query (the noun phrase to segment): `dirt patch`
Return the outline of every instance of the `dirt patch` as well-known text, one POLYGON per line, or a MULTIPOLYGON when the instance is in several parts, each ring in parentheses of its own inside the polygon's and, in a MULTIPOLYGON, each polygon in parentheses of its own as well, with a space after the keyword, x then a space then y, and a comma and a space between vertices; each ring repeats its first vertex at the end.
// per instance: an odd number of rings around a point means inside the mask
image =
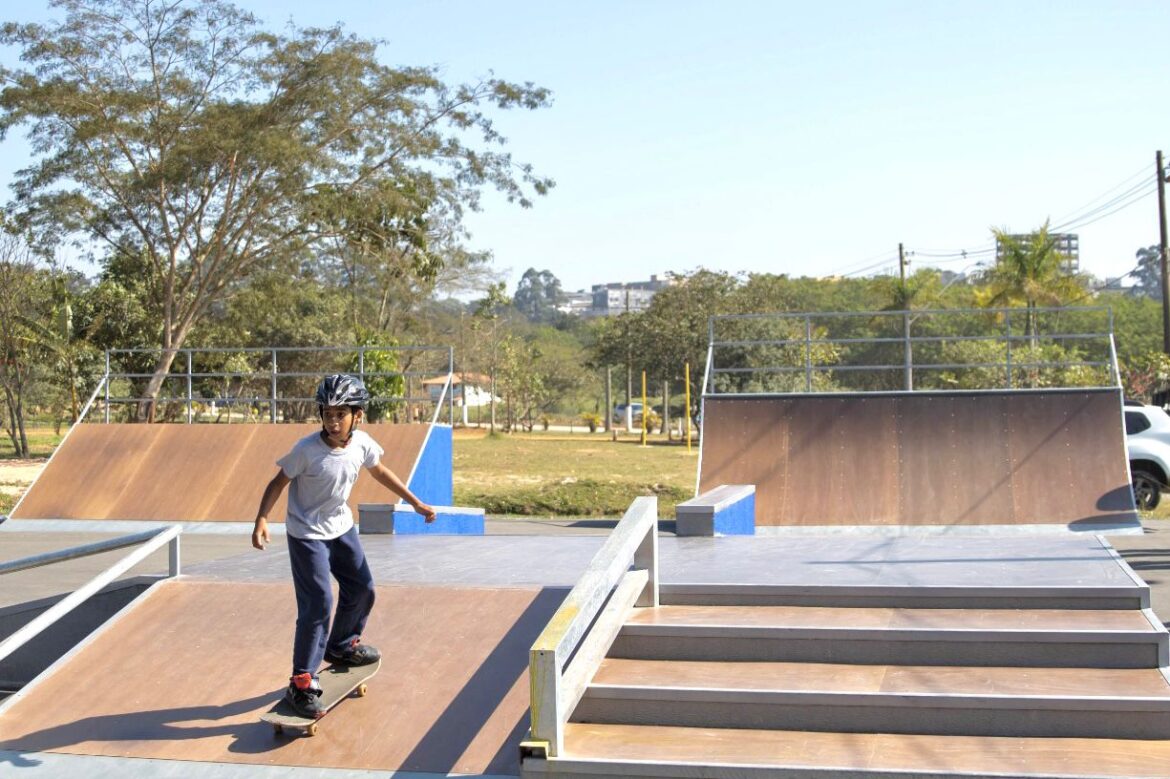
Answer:
POLYGON ((29 484, 36 478, 44 467, 46 460, 9 460, 0 462, 0 484, 12 485, 29 484))

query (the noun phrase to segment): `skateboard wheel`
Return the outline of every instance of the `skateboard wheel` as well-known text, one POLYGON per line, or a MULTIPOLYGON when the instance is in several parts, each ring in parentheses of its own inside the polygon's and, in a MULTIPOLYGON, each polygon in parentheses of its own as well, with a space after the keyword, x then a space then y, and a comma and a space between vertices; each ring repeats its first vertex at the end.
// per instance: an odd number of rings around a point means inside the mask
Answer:
POLYGON ((274 730, 275 734, 282 734, 283 732, 283 727, 279 724, 274 724, 274 730))
POLYGON ((313 736, 317 735, 318 729, 318 723, 312 723, 307 727, 306 731, 309 736, 313 736))
POLYGON ((358 696, 363 697, 367 695, 368 691, 368 686, 365 684, 361 684, 358 688, 358 696))

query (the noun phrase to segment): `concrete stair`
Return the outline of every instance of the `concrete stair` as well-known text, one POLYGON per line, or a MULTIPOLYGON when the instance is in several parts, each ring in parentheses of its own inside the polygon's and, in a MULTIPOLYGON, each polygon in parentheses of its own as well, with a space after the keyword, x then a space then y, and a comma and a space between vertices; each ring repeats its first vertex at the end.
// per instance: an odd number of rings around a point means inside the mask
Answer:
POLYGON ((1170 637, 1150 610, 1142 587, 1051 591, 1026 588, 985 588, 964 608, 963 588, 914 588, 861 591, 857 588, 788 588, 664 585, 661 607, 634 610, 571 716, 561 757, 524 762, 524 776, 735 777, 1071 777, 1170 776, 1170 684, 1167 679, 1170 637))

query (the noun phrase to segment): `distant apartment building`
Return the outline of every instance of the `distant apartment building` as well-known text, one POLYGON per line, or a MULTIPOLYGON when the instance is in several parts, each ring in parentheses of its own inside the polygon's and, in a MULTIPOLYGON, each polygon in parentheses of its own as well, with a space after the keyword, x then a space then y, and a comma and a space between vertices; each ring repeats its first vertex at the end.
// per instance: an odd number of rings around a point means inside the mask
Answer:
POLYGON ((561 304, 557 306, 557 310, 562 313, 580 316, 588 316, 592 314, 593 297, 592 293, 582 290, 578 291, 563 293, 563 299, 561 304))
MULTIPOLYGON (((1079 234, 1055 233, 1049 233, 1050 237, 1056 240, 1056 248, 1063 255, 1062 268, 1067 274, 1074 274, 1079 272, 1079 234)), ((1008 236, 1015 241, 1027 241, 1032 238, 1032 234, 1017 234, 1008 236)), ((997 264, 1003 255, 1003 247, 997 239, 996 252, 996 258, 997 264)))
POLYGON ((592 302, 590 314, 596 316, 609 316, 629 312, 640 312, 648 308, 656 292, 670 285, 669 281, 660 279, 657 275, 652 275, 649 281, 601 284, 592 286, 592 302))

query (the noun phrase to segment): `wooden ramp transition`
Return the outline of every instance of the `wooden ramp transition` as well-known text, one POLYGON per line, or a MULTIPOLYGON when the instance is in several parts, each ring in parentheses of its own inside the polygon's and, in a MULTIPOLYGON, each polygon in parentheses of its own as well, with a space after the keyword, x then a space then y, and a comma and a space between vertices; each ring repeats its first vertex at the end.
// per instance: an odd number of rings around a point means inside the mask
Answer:
MULTIPOLYGON (((163 521, 252 521, 265 485, 276 472, 275 460, 288 451, 296 440, 319 429, 319 425, 278 425, 80 424, 73 429, 11 516, 16 519, 158 520, 163 521)), ((416 424, 371 424, 362 426, 385 450, 383 462, 405 481, 416 475, 409 483, 425 499, 438 505, 450 505, 450 428, 416 424), (424 447, 436 447, 441 461, 445 443, 446 483, 441 462, 424 463, 424 447), (431 430, 446 433, 435 440, 427 438, 431 430)), ((350 502, 356 516, 358 503, 390 502, 387 491, 365 474, 355 485, 350 502)), ((286 500, 283 495, 271 517, 283 522, 286 500)))
POLYGON ((457 774, 517 775, 519 742, 529 725, 527 650, 564 597, 563 589, 525 588, 378 586, 376 603, 364 639, 384 652, 383 669, 370 680, 368 696, 343 701, 321 721, 318 736, 278 735, 260 717, 283 692, 290 670, 295 601, 292 585, 181 580, 162 583, 54 670, 50 670, 0 713, 0 750, 226 763, 457 774))
POLYGON ((705 397, 700 492, 725 484, 756 485, 756 522, 762 526, 896 526, 1065 525, 1075 529, 1136 525, 1137 517, 1130 488, 1119 389, 1080 390, 749 396, 705 397))

